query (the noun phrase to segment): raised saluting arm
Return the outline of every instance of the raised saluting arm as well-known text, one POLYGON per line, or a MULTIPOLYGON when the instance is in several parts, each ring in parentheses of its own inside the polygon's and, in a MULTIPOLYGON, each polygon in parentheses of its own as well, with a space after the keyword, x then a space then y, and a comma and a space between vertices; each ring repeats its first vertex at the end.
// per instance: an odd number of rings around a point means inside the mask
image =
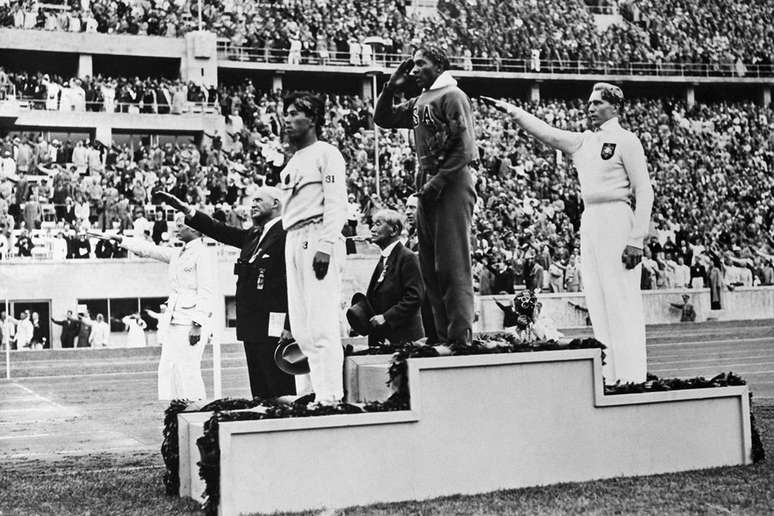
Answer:
POLYGON ((481 95, 480 99, 485 103, 504 113, 510 115, 515 122, 523 129, 532 136, 544 143, 567 154, 572 154, 579 150, 582 143, 582 133, 563 130, 552 126, 521 108, 507 102, 481 95))

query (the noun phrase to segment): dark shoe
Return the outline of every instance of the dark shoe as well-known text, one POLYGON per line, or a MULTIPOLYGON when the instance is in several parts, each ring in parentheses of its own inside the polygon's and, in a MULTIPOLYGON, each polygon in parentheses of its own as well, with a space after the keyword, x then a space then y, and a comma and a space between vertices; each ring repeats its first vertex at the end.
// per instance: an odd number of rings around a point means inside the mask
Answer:
POLYGON ((311 393, 306 395, 305 395, 298 398, 293 402, 294 405, 301 406, 307 405, 315 401, 315 393, 311 393))

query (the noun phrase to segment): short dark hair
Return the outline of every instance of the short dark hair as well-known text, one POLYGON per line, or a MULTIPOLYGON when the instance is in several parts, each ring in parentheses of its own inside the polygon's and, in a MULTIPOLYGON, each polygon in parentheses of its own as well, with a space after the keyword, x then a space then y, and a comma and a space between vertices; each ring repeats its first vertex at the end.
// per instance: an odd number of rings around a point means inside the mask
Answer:
POLYGON ((602 99, 619 108, 622 108, 624 103, 624 95, 621 88, 613 84, 602 82, 593 84, 592 91, 599 91, 602 99))
POLYGON ((287 110, 290 105, 295 105, 297 109, 303 112, 308 116, 314 119, 318 136, 325 122, 325 99, 319 95, 306 91, 300 91, 288 94, 283 99, 283 110, 287 110))
POLYGON ((435 64, 441 67, 445 71, 450 69, 450 62, 445 50, 438 46, 427 44, 423 44, 415 49, 415 53, 421 51, 423 55, 435 64))

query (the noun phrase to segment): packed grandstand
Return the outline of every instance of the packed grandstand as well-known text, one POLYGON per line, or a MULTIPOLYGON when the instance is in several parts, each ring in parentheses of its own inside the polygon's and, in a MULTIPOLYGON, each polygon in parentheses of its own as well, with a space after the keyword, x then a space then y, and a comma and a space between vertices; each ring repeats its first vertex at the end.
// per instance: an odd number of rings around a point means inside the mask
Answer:
MULTIPOLYGON (((197 111, 225 116, 225 131, 189 136, 103 141, 86 131, 55 134, 45 128, 0 127, 0 257, 5 260, 121 257, 126 255, 81 236, 89 228, 139 234, 159 242, 167 238, 167 213, 153 201, 153 192, 164 189, 235 225, 249 225, 248 207, 258 185, 274 183, 288 155, 281 138, 282 91, 255 86, 248 78, 223 75, 217 85, 163 76, 149 66, 142 75, 114 76, 95 71, 93 75, 50 73, 31 62, 3 61, 0 71, 0 103, 12 101, 26 109, 52 112, 105 112, 119 115, 177 115, 197 111)), ((220 60, 305 65, 325 70, 334 65, 392 67, 419 42, 432 40, 446 47, 461 72, 592 73, 627 70, 630 74, 720 76, 732 85, 748 76, 771 76, 774 30, 765 20, 774 9, 772 0, 720 2, 633 0, 619 2, 439 1, 435 16, 421 17, 399 0, 258 2, 204 0, 201 15, 202 28, 217 33, 220 60), (600 24, 600 6, 616 23, 600 24)), ((628 97, 621 122, 643 141, 657 198, 643 269, 643 289, 708 285, 712 269, 721 269, 727 287, 774 284, 774 117, 769 94, 764 103, 752 96, 730 100, 694 99, 670 94, 628 97)), ((478 197, 474 224, 476 284, 479 293, 511 292, 534 279, 536 263, 543 270, 539 288, 554 291, 583 289, 577 270, 579 220, 582 209, 576 174, 568 159, 526 136, 499 113, 478 102, 476 90, 470 89, 477 125, 480 158, 475 167, 478 197)), ((407 131, 374 131, 371 101, 341 87, 341 93, 327 93, 327 126, 324 138, 338 146, 347 160, 352 226, 366 227, 378 207, 403 209, 413 189, 414 155, 407 131)), ((177 37, 198 28, 197 3, 84 0, 58 6, 13 0, 0 5, 0 25, 14 29, 177 37)), ((585 84, 568 93, 532 101, 513 98, 550 123, 569 130, 586 130, 585 84)))

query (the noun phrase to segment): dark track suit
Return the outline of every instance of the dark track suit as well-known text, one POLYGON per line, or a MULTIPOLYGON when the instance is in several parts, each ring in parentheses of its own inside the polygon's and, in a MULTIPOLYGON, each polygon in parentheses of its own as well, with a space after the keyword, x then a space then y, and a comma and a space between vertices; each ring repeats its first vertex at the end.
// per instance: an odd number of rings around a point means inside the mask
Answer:
POLYGON ((398 105, 393 105, 393 91, 386 88, 380 96, 374 116, 375 123, 385 128, 414 128, 419 167, 416 183, 418 189, 429 183, 435 190, 420 197, 417 212, 418 243, 420 266, 428 298, 431 305, 439 341, 454 344, 469 343, 471 339, 474 307, 470 241, 473 210, 476 198, 473 179, 469 164, 478 159, 473 117, 469 99, 445 71, 430 89, 398 105))

